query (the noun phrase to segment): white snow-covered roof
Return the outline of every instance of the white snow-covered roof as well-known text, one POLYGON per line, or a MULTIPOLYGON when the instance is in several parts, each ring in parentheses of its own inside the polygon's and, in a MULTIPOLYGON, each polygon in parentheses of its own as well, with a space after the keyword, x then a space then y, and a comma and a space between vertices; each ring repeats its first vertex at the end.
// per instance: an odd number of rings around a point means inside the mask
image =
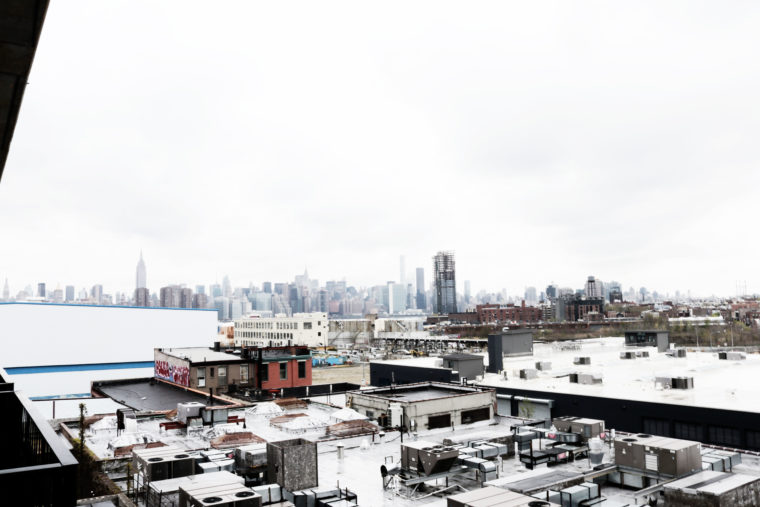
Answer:
POLYGON ((657 351, 656 347, 625 347, 623 337, 575 341, 580 348, 566 350, 546 344, 535 343, 533 355, 514 358, 504 357, 503 370, 507 372, 507 379, 495 373, 487 373, 479 385, 547 392, 547 398, 552 392, 703 407, 760 412, 760 383, 747 380, 760 377, 760 354, 748 354, 744 360, 720 360, 717 351, 687 349, 686 358, 676 358, 657 351), (694 389, 657 389, 655 377, 694 377, 694 389), (576 384, 569 381, 569 373, 597 373, 602 375, 602 384, 576 384), (519 379, 519 369, 534 368, 537 361, 551 361, 552 370, 537 371, 537 377, 532 379, 519 379), (620 359, 620 351, 647 351, 650 356, 631 359, 620 359), (591 365, 575 365, 572 360, 579 356, 591 357, 591 365))

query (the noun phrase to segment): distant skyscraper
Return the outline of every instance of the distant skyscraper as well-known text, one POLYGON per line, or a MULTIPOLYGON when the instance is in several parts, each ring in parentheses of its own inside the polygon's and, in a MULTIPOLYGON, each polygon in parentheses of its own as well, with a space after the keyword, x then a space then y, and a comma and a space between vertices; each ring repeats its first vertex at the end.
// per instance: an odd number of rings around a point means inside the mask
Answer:
POLYGON ((65 288, 65 301, 67 302, 71 302, 75 301, 75 287, 68 284, 65 288))
POLYGON ((6 277, 3 290, 2 298, 6 301, 10 300, 10 291, 7 278, 6 277))
POLYGON ((436 293, 435 298, 434 312, 438 314, 457 313, 456 296, 455 265, 454 253, 449 251, 441 251, 436 254, 433 267, 436 293))
POLYGON ((100 304, 103 298, 103 287, 101 284, 97 284, 92 287, 91 292, 91 300, 97 304, 100 304))
POLYGON ((425 311, 427 308, 427 303, 425 294, 424 273, 424 268, 418 267, 416 270, 416 305, 418 309, 425 311))
POLYGON ((208 299, 206 293, 198 293, 193 296, 193 300, 192 307, 198 309, 208 308, 208 299))
POLYGON ((46 297, 46 284, 44 283, 38 283, 38 287, 37 292, 39 297, 44 298, 46 297))
POLYGON ((603 294, 602 289, 600 283, 596 281, 594 276, 589 276, 586 283, 585 292, 585 296, 588 298, 602 298, 603 294))
POLYGON ((231 283, 229 278, 226 274, 223 279, 222 288, 222 295, 227 298, 231 297, 233 292, 232 290, 231 283))
POLYGON ((204 285, 196 285, 195 290, 196 294, 201 294, 205 295, 206 293, 206 289, 204 285))
POLYGON ((162 287, 160 290, 160 307, 167 308, 180 307, 181 303, 181 288, 175 284, 170 286, 162 287))
POLYGON ((140 253, 140 258, 137 265, 136 272, 136 289, 142 288, 146 288, 147 286, 146 267, 143 259, 142 250, 140 253))
POLYGON ((263 282, 262 286, 262 290, 264 293, 271 294, 272 292, 272 283, 270 282, 263 282))
POLYGON ((388 314, 395 314, 402 313, 406 308, 406 288, 404 285, 392 282, 388 282, 388 314))
POLYGON ((193 308, 193 293, 192 289, 188 288, 181 288, 180 291, 180 296, 179 307, 184 308, 193 308))
POLYGON ((469 280, 465 280, 464 285, 464 299, 466 304, 469 304, 471 296, 471 287, 470 282, 469 280))
POLYGON ((139 288, 135 289, 134 300, 134 306, 139 307, 150 307, 150 294, 148 289, 143 287, 144 288, 139 288))
POLYGON ((524 298, 526 305, 531 306, 535 306, 537 302, 537 291, 535 287, 527 287, 525 291, 525 298, 524 298))
POLYGON ((547 286, 546 291, 546 297, 550 299, 555 299, 558 295, 558 289, 556 285, 552 284, 551 284, 547 286))

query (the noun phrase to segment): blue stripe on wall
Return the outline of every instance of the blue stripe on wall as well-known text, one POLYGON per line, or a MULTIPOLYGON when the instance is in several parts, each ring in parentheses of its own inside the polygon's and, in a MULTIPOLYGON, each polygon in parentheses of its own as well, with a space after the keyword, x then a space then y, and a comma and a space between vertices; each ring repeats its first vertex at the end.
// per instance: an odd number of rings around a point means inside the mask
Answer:
POLYGON ((7 367, 3 369, 10 375, 62 372, 87 371, 128 369, 141 368, 154 368, 154 361, 145 361, 143 362, 108 363, 90 364, 60 365, 38 366, 16 367, 7 367))

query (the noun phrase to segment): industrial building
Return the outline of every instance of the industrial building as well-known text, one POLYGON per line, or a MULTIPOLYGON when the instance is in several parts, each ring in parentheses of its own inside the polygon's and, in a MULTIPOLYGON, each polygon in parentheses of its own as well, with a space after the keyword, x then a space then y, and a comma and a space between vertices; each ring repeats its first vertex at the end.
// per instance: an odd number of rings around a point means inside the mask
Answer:
POLYGON ((758 383, 747 380, 760 376, 760 356, 729 351, 672 349, 659 353, 654 340, 647 345, 638 343, 628 346, 625 338, 603 338, 551 344, 536 344, 533 356, 504 358, 501 373, 487 373, 481 384, 498 390, 499 414, 514 415, 525 413, 527 407, 533 416, 547 418, 578 413, 605 420, 610 426, 626 431, 693 440, 711 444, 760 451, 760 393, 758 383), (536 368, 537 363, 551 363, 547 369, 536 368))
POLYGON ((311 385, 312 381, 311 375, 312 371, 311 352, 307 347, 287 346, 281 347, 222 349, 217 345, 213 347, 162 348, 155 350, 154 376, 178 385, 212 393, 242 390, 252 390, 257 391, 307 386, 311 385))
POLYGON ((496 398, 494 390, 434 382, 424 382, 381 388, 376 388, 346 393, 346 405, 372 420, 390 421, 389 425, 423 429, 445 428, 493 419, 496 398))
POLYGON ((313 348, 327 345, 329 326, 327 313, 296 313, 291 316, 280 314, 270 317, 249 316, 236 320, 234 335, 235 346, 249 346, 270 347, 296 345, 303 345, 313 348))

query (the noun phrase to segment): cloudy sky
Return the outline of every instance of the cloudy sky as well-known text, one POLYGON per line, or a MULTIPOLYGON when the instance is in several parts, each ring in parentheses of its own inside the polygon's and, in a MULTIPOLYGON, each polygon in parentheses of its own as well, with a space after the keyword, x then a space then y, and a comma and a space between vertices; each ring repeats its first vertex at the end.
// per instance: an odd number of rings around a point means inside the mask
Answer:
POLYGON ((760 157, 760 4, 753 2, 375 2, 297 2, 79 1, 51 2, 0 190, 0 281, 7 276, 13 293, 36 281, 87 286, 103 282, 106 291, 133 290, 135 265, 142 248, 152 289, 168 283, 209 284, 229 273, 234 285, 289 279, 306 266, 313 277, 369 285, 399 278, 399 255, 405 254, 408 271, 423 265, 429 277, 432 255, 442 248, 456 251, 459 281, 470 279, 474 290, 507 288, 511 295, 552 282, 579 288, 587 275, 660 290, 732 295, 736 280, 746 280, 748 291, 760 291, 757 221, 760 157))

